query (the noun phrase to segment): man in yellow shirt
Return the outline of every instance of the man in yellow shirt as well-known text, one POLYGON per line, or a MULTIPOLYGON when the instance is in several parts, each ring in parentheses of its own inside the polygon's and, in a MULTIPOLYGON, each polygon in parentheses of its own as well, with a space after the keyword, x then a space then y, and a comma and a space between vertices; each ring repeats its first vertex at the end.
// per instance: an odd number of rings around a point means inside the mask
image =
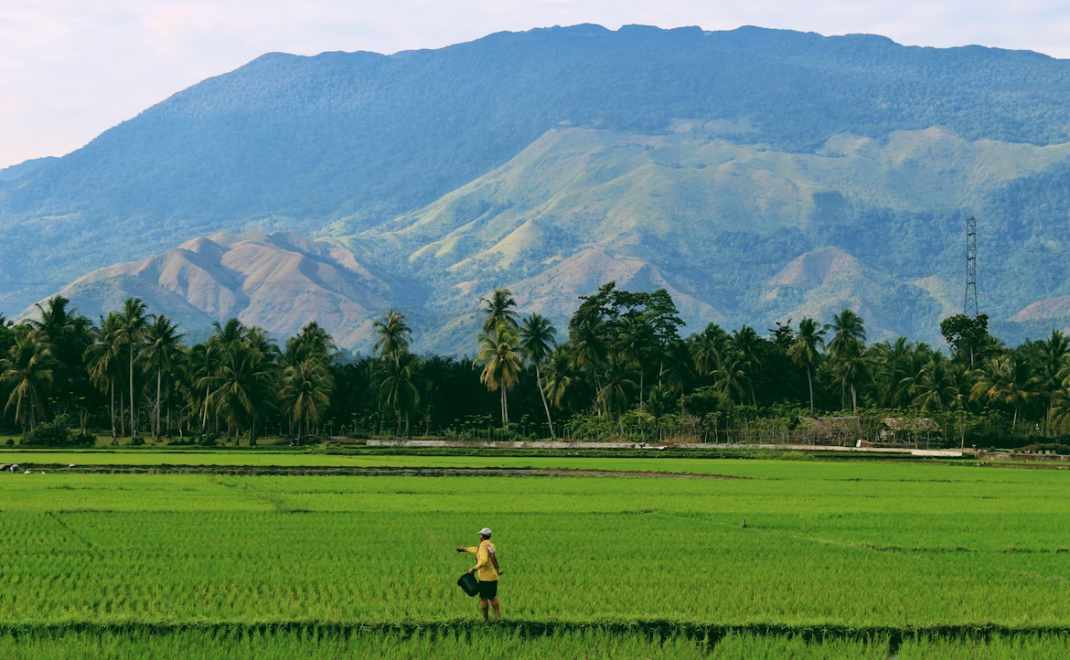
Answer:
POLYGON ((488 528, 484 528, 479 532, 480 538, 479 546, 458 546, 457 551, 476 555, 476 565, 468 572, 477 575, 480 601, 479 606, 485 622, 489 620, 489 606, 493 607, 496 621, 501 621, 501 611, 500 602, 497 596, 498 579, 502 573, 496 554, 496 549, 491 540, 492 530, 488 528))

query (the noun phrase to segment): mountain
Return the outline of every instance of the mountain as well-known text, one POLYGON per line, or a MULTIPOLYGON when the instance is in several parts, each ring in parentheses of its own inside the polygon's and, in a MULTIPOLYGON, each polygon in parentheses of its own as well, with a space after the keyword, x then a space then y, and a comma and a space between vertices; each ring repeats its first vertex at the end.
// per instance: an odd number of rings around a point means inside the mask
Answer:
POLYGON ((400 296, 387 282, 355 260, 350 252, 328 244, 315 243, 283 234, 237 240, 221 237, 196 239, 160 255, 104 268, 77 279, 59 293, 77 302, 79 311, 95 319, 121 306, 124 299, 133 296, 147 300, 155 313, 166 313, 185 329, 200 330, 218 320, 237 318, 246 324, 260 326, 279 338, 294 334, 313 317, 328 327, 342 346, 352 345, 371 332, 372 319, 389 308, 400 296))
MULTIPOLYGON (((337 227, 333 237, 394 272, 411 272, 438 292, 429 304, 432 315, 454 319, 474 310, 473 302, 496 286, 507 286, 562 324, 582 294, 592 291, 601 280, 635 281, 637 272, 646 274, 639 288, 665 287, 675 295, 692 330, 709 321, 771 325, 774 321, 807 316, 827 319, 844 307, 853 307, 869 320, 874 338, 903 334, 937 342, 939 318, 958 311, 958 298, 950 292, 961 279, 964 213, 986 214, 995 200, 1039 174, 1047 175, 1070 159, 1070 144, 1041 146, 986 140, 969 141, 944 129, 894 132, 882 140, 844 134, 833 136, 813 152, 789 152, 685 127, 658 135, 575 128, 552 129, 513 159, 425 207, 349 236, 337 227)), ((1001 299, 987 304, 997 318, 1015 323, 1023 291, 1015 291, 1027 274, 1009 275, 1003 289, 986 283, 987 292, 1000 292, 1001 299)), ((1005 258, 982 262, 1000 264, 1026 250, 1010 236, 993 235, 987 224, 985 246, 999 246, 1005 258)), ((1070 284, 1067 264, 1047 263, 1055 289, 1070 284)), ((432 345, 454 348, 437 338, 432 345)))
POLYGON ((233 308, 279 331, 300 319, 322 318, 354 347, 367 344, 365 315, 395 304, 414 315, 424 349, 471 350, 466 334, 480 294, 499 284, 513 287, 529 306, 563 319, 594 280, 609 278, 673 291, 690 323, 761 324, 851 304, 867 313, 875 337, 902 332, 933 340, 940 315, 956 310, 962 269, 962 220, 972 213, 980 219, 982 304, 1009 337, 1070 322, 1059 304, 1042 305, 1044 314, 1023 311, 1040 302, 1070 296, 1070 268, 1064 238, 1070 213, 1070 63, 1034 53, 972 47, 945 49, 906 47, 870 34, 835 37, 750 27, 725 32, 629 26, 616 31, 584 25, 499 34, 443 49, 397 53, 325 53, 312 58, 274 53, 176 94, 62 158, 35 160, 0 173, 0 312, 13 313, 92 270, 93 298, 83 282, 67 289, 84 312, 131 291, 200 325, 233 308), (232 291, 235 302, 196 303, 160 275, 163 261, 198 252, 176 245, 217 234, 303 237, 331 242, 332 248, 288 246, 250 252, 236 275, 211 258, 211 291, 232 291), (268 278, 256 287, 258 302, 240 303, 249 276, 279 257, 274 250, 289 250, 310 259, 333 249, 346 286, 268 278), (306 303, 292 305, 296 281, 316 292, 306 303), (115 262, 156 263, 137 274, 115 262), (345 271, 350 258, 367 274, 345 271))

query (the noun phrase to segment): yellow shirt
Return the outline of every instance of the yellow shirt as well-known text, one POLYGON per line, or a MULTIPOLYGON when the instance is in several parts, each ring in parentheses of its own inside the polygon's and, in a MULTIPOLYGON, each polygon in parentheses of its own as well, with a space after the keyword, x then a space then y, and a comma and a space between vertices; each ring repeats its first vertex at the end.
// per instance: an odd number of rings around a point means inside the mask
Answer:
POLYGON ((465 552, 476 555, 476 573, 479 581, 497 581, 499 577, 498 573, 491 559, 496 552, 495 546, 488 540, 483 540, 478 547, 473 546, 465 548, 465 552))

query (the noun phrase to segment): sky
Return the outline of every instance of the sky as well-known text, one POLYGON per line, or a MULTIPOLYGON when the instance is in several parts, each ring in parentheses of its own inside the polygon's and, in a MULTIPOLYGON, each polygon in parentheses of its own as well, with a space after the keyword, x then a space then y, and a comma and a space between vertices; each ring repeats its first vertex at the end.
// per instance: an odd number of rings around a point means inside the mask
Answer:
POLYGON ((81 146, 106 129, 202 79, 234 69, 265 52, 276 51, 310 54, 333 50, 366 50, 388 53, 417 48, 433 48, 470 40, 497 31, 592 22, 614 29, 634 23, 673 27, 695 24, 711 31, 753 25, 813 31, 825 34, 876 33, 910 45, 950 46, 976 44, 1037 51, 1070 59, 1070 0, 930 0, 924 3, 905 0, 393 0, 193 0, 0 0, 0 167, 47 155, 62 155, 81 146))

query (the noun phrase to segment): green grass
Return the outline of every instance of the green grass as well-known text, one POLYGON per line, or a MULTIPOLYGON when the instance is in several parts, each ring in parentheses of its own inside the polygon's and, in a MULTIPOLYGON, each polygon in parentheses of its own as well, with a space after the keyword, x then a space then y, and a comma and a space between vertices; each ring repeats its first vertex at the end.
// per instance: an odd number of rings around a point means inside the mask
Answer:
POLYGON ((387 658, 446 658, 475 657, 532 659, 555 658, 653 658, 675 659, 706 658, 713 648, 715 657, 727 659, 784 658, 812 659, 838 657, 884 659, 888 645, 887 638, 807 640, 795 635, 730 634, 713 640, 672 634, 664 635, 597 628, 558 631, 536 635, 524 634, 523 630, 498 627, 460 627, 454 630, 368 631, 347 634, 323 628, 311 627, 294 629, 191 629, 172 631, 120 630, 92 631, 57 631, 31 636, 0 635, 0 654, 7 658, 117 658, 140 657, 167 658, 266 658, 271 659, 364 657, 387 658))
MULTIPOLYGON (((821 648, 789 631, 825 628, 906 631, 943 626, 1070 629, 1070 475, 1057 471, 998 469, 936 464, 852 462, 357 456, 203 452, 204 460, 351 461, 358 464, 517 465, 710 472, 749 479, 255 476, 0 473, 0 556, 4 557, 0 626, 290 624, 450 624, 475 618, 475 606, 452 583, 471 560, 452 551, 485 524, 494 527, 504 567, 501 592, 508 619, 573 625, 651 622, 744 627, 717 643, 719 657, 808 657, 791 649, 801 644, 819 656, 867 657, 869 647, 885 649, 887 640, 830 639, 821 648), (778 635, 761 632, 767 626, 787 627, 778 635)), ((973 658, 1021 644, 1025 658, 1066 642, 1065 638, 1013 635, 978 641, 904 637, 901 657, 947 656, 939 644, 979 644, 973 658)), ((188 455, 130 452, 121 454, 83 453, 48 462, 177 458, 188 455)), ((210 644, 191 632, 189 638, 169 636, 153 657, 178 656, 168 643, 210 644)), ((394 657, 417 657, 420 642, 400 639, 394 657)), ((692 642, 675 638, 674 654, 685 657, 692 642)), ((289 650, 289 633, 264 642, 289 650)), ((62 641, 31 635, 32 643, 63 645, 62 641)), ((503 654, 522 658, 503 636, 503 654)), ((128 642, 96 633, 100 644, 128 642)), ((660 651, 639 649, 635 654, 655 658, 660 651)), ((574 655, 549 646, 541 654, 574 655)), ((382 633, 368 643, 389 644, 382 633)))
POLYGON ((988 639, 981 638, 969 639, 935 639, 923 637, 907 639, 900 646, 897 657, 901 660, 928 660, 936 658, 957 659, 1028 660, 1032 659, 1057 660, 1070 657, 1070 635, 1063 634, 1055 635, 1029 634, 1009 635, 994 635, 988 639))

